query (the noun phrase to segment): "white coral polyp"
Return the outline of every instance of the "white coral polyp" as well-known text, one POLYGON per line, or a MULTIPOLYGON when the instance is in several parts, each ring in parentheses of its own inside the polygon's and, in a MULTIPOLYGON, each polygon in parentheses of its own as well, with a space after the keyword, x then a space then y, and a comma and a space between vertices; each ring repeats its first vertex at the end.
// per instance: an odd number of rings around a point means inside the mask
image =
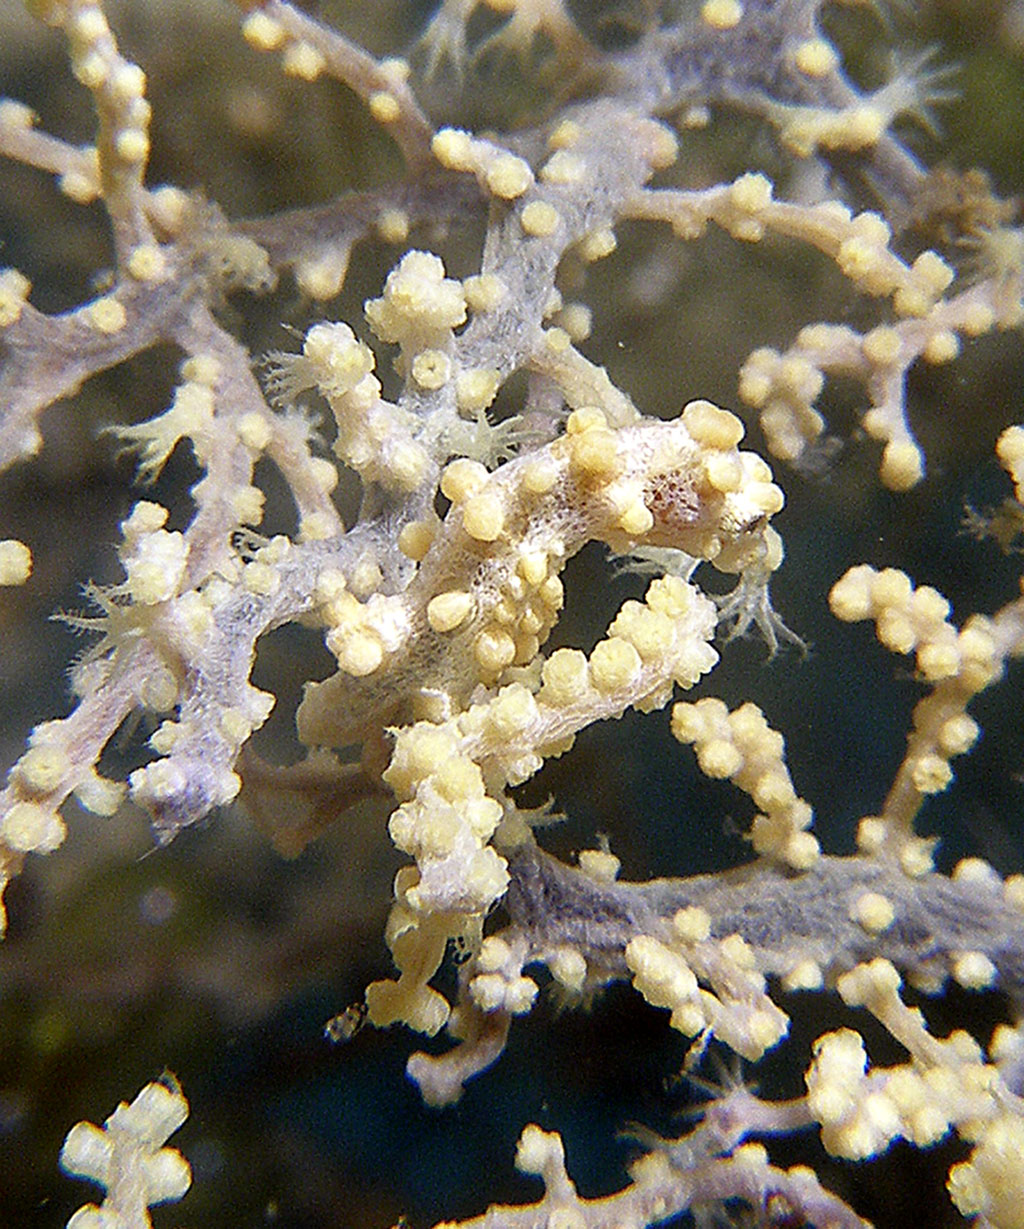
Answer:
POLYGON ((65 826, 59 815, 46 805, 22 800, 14 804, 0 823, 0 841, 10 849, 20 853, 48 853, 57 848, 63 841, 65 834, 65 826))
POLYGON ((190 547, 180 532, 159 529, 153 532, 141 535, 132 545, 131 551, 122 552, 122 562, 127 575, 126 587, 135 602, 145 605, 151 605, 171 599, 178 591, 184 577, 190 547))
POLYGON ((368 301, 365 306, 366 316, 375 333, 384 341, 395 342, 414 350, 426 349, 433 339, 439 346, 447 332, 466 321, 466 301, 462 285, 458 280, 446 278, 443 260, 431 253, 414 250, 407 253, 386 280, 383 297, 368 301))
POLYGON ((145 1086, 130 1104, 122 1102, 101 1127, 82 1121, 71 1128, 61 1149, 60 1166, 67 1173, 96 1183, 107 1191, 102 1205, 85 1204, 68 1220, 68 1229, 146 1229, 151 1223, 147 1209, 154 1204, 181 1199, 191 1186, 191 1167, 178 1150, 164 1146, 168 1137, 182 1125, 188 1116, 188 1103, 178 1087, 155 1082, 145 1086))
POLYGON ((343 323, 322 323, 312 327, 307 334, 303 348, 303 357, 309 368, 309 374, 327 399, 347 394, 374 370, 375 358, 369 347, 357 339, 350 327, 343 323))

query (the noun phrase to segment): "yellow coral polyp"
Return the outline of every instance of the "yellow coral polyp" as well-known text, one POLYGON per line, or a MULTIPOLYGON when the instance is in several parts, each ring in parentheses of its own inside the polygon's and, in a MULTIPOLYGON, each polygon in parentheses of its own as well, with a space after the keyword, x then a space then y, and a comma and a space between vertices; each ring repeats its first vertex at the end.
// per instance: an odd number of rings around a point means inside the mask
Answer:
POLYGON ((474 641, 473 650, 476 661, 486 676, 496 676, 514 661, 516 656, 516 643, 512 636, 501 627, 493 626, 481 631, 474 641))
POLYGON ((822 38, 806 39, 797 46, 794 56, 794 63, 801 72, 813 78, 819 78, 829 75, 837 66, 839 58, 834 47, 826 40, 822 38))
POLYGON ((451 377, 452 367, 451 361, 442 350, 426 349, 417 354, 412 361, 411 372, 414 382, 423 389, 434 391, 444 386, 451 377))
POLYGON ((414 250, 405 254, 399 264, 386 278, 383 297, 369 301, 364 305, 368 321, 381 340, 409 344, 419 335, 437 335, 464 323, 466 318, 466 302, 461 283, 445 276, 444 265, 440 257, 428 252, 414 250))
POLYGON ((460 410, 478 414, 489 407, 494 400, 500 386, 500 374, 496 369, 480 368, 471 368, 459 373, 456 379, 456 401, 460 410))
POLYGON ((427 618, 432 630, 442 633, 453 631, 467 621, 475 608, 475 600, 469 592, 455 590, 436 595, 427 605, 427 618))
POLYGON ((0 823, 0 843, 18 853, 50 853, 62 843, 66 831, 62 820, 51 807, 41 803, 22 801, 13 804, 0 823))
POLYGON ((609 629, 610 633, 628 640, 637 650, 645 661, 657 661, 666 655, 674 644, 675 632, 674 623, 669 616, 639 602, 630 601, 624 604, 609 629))
POLYGON ((591 681, 600 692, 613 693, 626 691, 638 675, 642 665, 639 653, 632 644, 618 636, 612 636, 596 645, 589 659, 591 681))
POLYGON ((541 674, 543 684, 540 694, 541 701, 555 708, 569 706, 586 695, 590 685, 589 665, 586 655, 578 649, 561 648, 555 651, 543 664, 541 674))
POLYGON ((32 557, 30 549, 18 539, 2 539, 0 543, 0 585, 19 585, 27 582, 32 570, 32 557))
POLYGON ((853 903, 850 910, 851 918, 856 921, 870 934, 881 933, 891 926, 895 918, 895 912, 892 903, 883 895, 873 892, 866 892, 859 896, 853 903))
POLYGON ((520 216, 520 221, 523 229, 526 234, 533 237, 547 237, 553 235, 558 227, 560 220, 560 216, 556 208, 549 202, 541 200, 535 200, 529 202, 523 209, 520 216))
POLYGON ((122 303, 115 296, 108 296, 95 300, 86 310, 87 319, 97 331, 104 334, 113 334, 121 331, 127 323, 127 313, 122 303))
POLYGON ((399 797, 409 797, 420 780, 430 775, 436 767, 459 755, 455 736, 450 731, 425 723, 417 723, 404 732, 398 741, 389 767, 383 777, 399 797))
POLYGON ((319 49, 312 44, 303 40, 298 40, 287 43, 282 56, 282 69, 287 74, 308 82, 316 80, 327 66, 327 61, 319 49))
POLYGON ((493 542, 501 535, 505 522, 505 512, 498 494, 484 490, 469 497, 463 505, 463 527, 468 535, 477 541, 486 542, 493 542))
POLYGON ((461 505, 484 488, 488 480, 488 471, 481 463, 468 458, 457 458, 449 463, 442 472, 440 486, 442 492, 453 504, 461 505))
POLYGON ((592 263, 604 258, 616 250, 618 242, 614 231, 609 227, 601 227, 588 232, 579 243, 576 250, 583 260, 592 263))
POLYGON ((708 449, 727 450, 736 447, 742 439, 745 432, 743 424, 737 416, 728 411, 722 410, 709 401, 697 400, 689 403, 684 407, 681 417, 684 425, 692 437, 700 444, 708 449))
POLYGON ((647 1001, 656 1006, 675 1009, 689 1000, 695 999, 698 993, 697 979, 683 957, 650 936, 640 935, 630 941, 626 948, 626 960, 633 974, 634 985, 647 1001))
POLYGON ((996 1229, 1024 1229, 1024 1181, 1019 1160, 1024 1151, 1024 1125, 1019 1118, 1006 1114, 984 1127, 969 1160, 955 1165, 951 1168, 947 1185, 951 1198, 959 1210, 966 1216, 984 1215, 988 1223, 996 1229))
POLYGON ((247 42, 256 50, 267 52, 277 50, 284 43, 286 35, 282 26, 267 14, 257 11, 249 14, 242 26, 242 33, 247 42))
POLYGON ((606 428, 595 426, 587 430, 570 436, 570 466, 578 474, 595 480, 608 479, 620 471, 621 465, 614 433, 606 428))
POLYGON ((434 155, 442 165, 449 169, 464 171, 472 170, 475 165, 470 134, 463 130, 450 128, 442 128, 433 136, 431 147, 434 155))
POLYGON ((399 101, 390 91, 380 90, 372 93, 368 100, 369 112, 377 122, 385 125, 396 123, 401 116, 401 107, 399 101))
POLYGON ((515 199, 527 192, 534 182, 533 174, 529 165, 524 159, 512 154, 501 154, 489 161, 485 167, 484 178, 488 189, 495 195, 505 199, 515 199))
POLYGON ((9 326, 18 320, 27 301, 31 286, 29 279, 17 270, 8 268, 0 271, 0 329, 9 326))
POLYGON ((743 17, 743 7, 739 0, 705 0, 701 8, 701 19, 715 30, 726 31, 735 28, 743 17))
POLYGON ((756 214, 771 204, 773 188, 771 180, 761 173, 746 173, 735 180, 729 190, 730 201, 736 208, 746 213, 756 214))
POLYGON ((371 674, 380 668, 384 657, 384 650, 378 638, 368 631, 331 630, 326 637, 327 646, 337 659, 339 668, 346 673, 358 678, 371 674))

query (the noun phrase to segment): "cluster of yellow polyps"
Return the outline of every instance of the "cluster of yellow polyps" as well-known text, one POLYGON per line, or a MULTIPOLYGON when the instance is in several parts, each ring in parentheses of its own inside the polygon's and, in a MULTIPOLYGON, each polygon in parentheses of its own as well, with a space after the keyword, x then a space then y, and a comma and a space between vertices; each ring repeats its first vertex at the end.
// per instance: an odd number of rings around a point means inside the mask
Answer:
POLYGON ((730 713, 723 701, 709 696, 693 704, 677 703, 672 712, 672 733, 681 742, 694 744, 701 770, 710 777, 731 779, 752 798, 763 813, 755 817, 750 837, 757 853, 774 857, 797 869, 807 869, 821 854, 817 840, 807 831, 812 819, 811 806, 797 796, 784 760, 784 741, 781 734, 770 728, 761 710, 751 701, 730 713))

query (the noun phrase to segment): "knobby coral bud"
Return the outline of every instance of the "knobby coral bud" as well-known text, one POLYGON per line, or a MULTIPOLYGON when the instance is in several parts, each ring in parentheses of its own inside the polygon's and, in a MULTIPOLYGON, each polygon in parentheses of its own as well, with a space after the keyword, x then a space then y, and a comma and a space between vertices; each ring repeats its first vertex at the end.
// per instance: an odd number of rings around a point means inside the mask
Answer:
POLYGON ((148 1083, 130 1104, 122 1102, 101 1128, 83 1121, 70 1129, 61 1150, 60 1165, 68 1174, 94 1182, 106 1191, 102 1205, 84 1204, 67 1223, 74 1229, 137 1229, 150 1226, 149 1208, 153 1205, 181 1199, 191 1186, 191 1167, 178 1150, 164 1146, 169 1136, 179 1129, 188 1116, 189 1106, 174 1077, 167 1074, 161 1082, 148 1083))

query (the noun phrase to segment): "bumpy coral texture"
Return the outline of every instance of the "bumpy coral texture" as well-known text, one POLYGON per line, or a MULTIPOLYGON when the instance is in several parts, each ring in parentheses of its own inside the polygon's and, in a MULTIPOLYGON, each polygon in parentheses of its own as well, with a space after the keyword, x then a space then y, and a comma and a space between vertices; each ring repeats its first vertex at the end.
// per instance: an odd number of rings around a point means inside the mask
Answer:
MULTIPOLYGON (((177 353, 175 385, 156 413, 106 421, 105 442, 134 456, 138 490, 120 518, 115 580, 90 586, 68 715, 36 723, 0 794, 0 888, 60 846, 82 810, 113 826, 146 812, 161 847, 198 822, 250 823, 301 871, 336 834, 367 867, 393 857, 383 960, 327 1034, 348 1040, 363 1021, 448 1038, 408 1057, 406 1072, 429 1107, 449 1107, 503 1055, 512 1025, 550 994, 566 1005, 593 1004, 609 983, 626 982, 686 1040, 684 1074, 707 1098, 677 1139, 644 1134, 616 1190, 586 1197, 573 1184, 560 1133, 524 1122, 514 1165, 545 1184, 539 1202, 485 1208, 486 1181, 467 1226, 650 1226, 690 1211, 699 1223, 866 1225, 855 1190, 774 1155, 773 1139, 809 1130, 836 1162, 865 1162, 900 1140, 924 1149, 957 1135, 964 1146, 944 1154, 950 1208, 990 1229, 1024 1227, 1024 878, 970 856, 944 874, 918 814, 948 792, 983 728, 977 697, 1020 685, 1024 606, 1014 575, 986 612, 958 605, 857 537, 862 554, 813 593, 845 668, 878 647, 844 623, 869 622, 916 692, 903 758, 870 814, 855 817, 856 853, 830 853, 772 717, 772 676, 814 669, 814 656, 771 594, 785 576, 786 497, 820 510, 866 456, 881 490, 855 496, 922 510, 932 442, 911 411, 922 372, 943 371, 989 335, 1017 343, 1024 318, 1024 231, 981 171, 925 165, 919 128, 952 93, 943 70, 911 56, 872 86, 855 41, 897 34, 900 18, 807 0, 652 0, 585 11, 562 0, 443 0, 416 35, 406 13, 412 45, 378 46, 365 12, 341 10, 337 28, 282 0, 246 5, 222 16, 252 84, 225 105, 251 143, 275 137, 290 97, 359 110, 360 139, 386 152, 361 187, 321 192, 312 168, 300 199, 268 217, 239 219, 197 188, 159 183, 163 61, 135 64, 98 0, 39 0, 30 7, 65 44, 79 92, 93 107, 91 144, 47 134, 27 105, 0 100, 0 154, 103 216, 109 263, 65 310, 51 310, 18 268, 0 270, 0 464, 31 466, 70 400, 94 377, 161 348, 177 353), (538 807, 545 781, 569 782, 593 726, 621 720, 625 729, 670 731, 683 772, 732 786, 746 850, 731 871, 676 864, 677 878, 626 881, 605 836, 566 860, 545 827, 575 804, 571 790, 538 807), (685 353, 717 348, 724 324, 712 284, 672 334, 674 398, 651 400, 642 366, 618 361, 615 339, 634 307, 671 320, 676 284, 705 243, 753 282, 799 259, 846 304, 833 320, 790 295, 765 335, 743 335, 729 391, 691 388, 685 353), (941 1029, 928 1004, 951 984, 998 1002, 1002 1022, 941 1029), (783 1099, 735 1075, 786 1046, 800 1079, 783 1099), (601 586, 585 580, 597 552, 627 584, 603 627, 580 631, 601 586), (830 1027, 788 1042, 798 992, 828 1002, 830 1027), (318 641, 276 674, 263 651, 285 627, 318 641), (742 635, 764 642, 739 687, 729 669, 742 635), (288 762, 267 731, 298 737, 288 762)), ((106 1188, 69 1226, 148 1225, 150 1204, 185 1194, 190 1166, 164 1143, 188 1112, 176 1079, 167 1076, 98 1127, 82 1122, 66 1137, 61 1166, 106 1188)), ((968 513, 977 554, 1020 544, 1024 426, 979 419, 1002 506, 968 513)), ((31 587, 43 522, 0 541, 0 584, 31 587)), ((649 762, 637 798, 638 823, 656 790, 649 762)), ((142 916, 163 917, 174 901, 147 894, 142 916)), ((1009 41, 1020 6, 994 5, 1009 41)), ((835 745, 850 708, 828 717, 835 745)))

